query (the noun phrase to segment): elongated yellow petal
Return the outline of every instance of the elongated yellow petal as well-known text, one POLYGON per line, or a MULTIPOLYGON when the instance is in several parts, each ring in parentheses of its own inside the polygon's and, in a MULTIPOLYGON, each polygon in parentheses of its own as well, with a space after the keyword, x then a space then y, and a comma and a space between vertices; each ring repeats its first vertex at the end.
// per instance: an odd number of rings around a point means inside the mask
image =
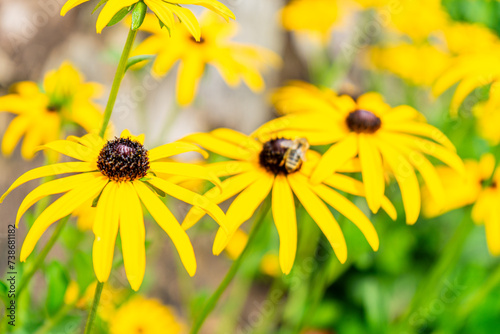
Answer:
POLYGON ((311 176, 311 183, 317 184, 321 182, 340 168, 348 161, 354 158, 358 152, 358 139, 356 133, 351 133, 344 139, 331 146, 321 159, 315 170, 313 172, 311 176))
POLYGON ((247 172, 256 168, 254 163, 244 161, 240 161, 230 160, 232 161, 227 161, 212 163, 204 166, 205 168, 219 177, 233 175, 242 173, 247 172))
POLYGON ((488 248, 491 254, 495 256, 500 255, 500 214, 498 206, 498 196, 495 201, 491 202, 489 208, 490 212, 484 222, 487 242, 488 248))
POLYGON ((120 191, 123 192, 120 214, 120 221, 119 225, 125 271, 129 282, 133 290, 137 291, 140 287, 144 278, 146 263, 145 240, 145 230, 142 209, 137 192, 131 182, 123 182, 120 191))
POLYGON ((117 12, 118 12, 123 8, 130 6, 139 0, 108 0, 102 9, 99 15, 96 25, 96 29, 97 33, 101 33, 102 31, 108 24, 117 12))
POLYGON ((414 170, 410 163, 406 159, 403 154, 395 150, 385 143, 380 143, 379 147, 383 156, 393 173, 400 188, 406 215, 406 220, 407 224, 414 224, 417 220, 420 212, 421 204, 420 190, 418 180, 414 170))
POLYGON ((23 135, 29 129, 30 121, 29 117, 16 117, 9 125, 4 135, 1 146, 2 148, 2 153, 6 156, 10 156, 23 135))
POLYGON ((155 177, 147 182, 151 184, 163 191, 167 194, 180 200, 200 208, 208 214, 220 225, 223 230, 227 231, 226 218, 223 211, 214 203, 206 197, 200 195, 182 187, 169 182, 157 177, 155 177))
POLYGON ((229 225, 229 238, 225 239, 226 237, 221 229, 217 232, 213 247, 213 251, 215 255, 219 255, 226 246, 232 235, 243 223, 250 219, 261 203, 265 200, 272 188, 275 177, 267 173, 261 173, 258 179, 241 192, 234 200, 231 204, 227 212, 227 221, 229 225))
POLYGON ((182 23, 187 29, 191 35, 195 38, 196 42, 200 40, 201 34, 200 27, 197 19, 194 15, 189 9, 178 6, 175 4, 164 3, 163 5, 168 7, 178 17, 182 23))
POLYGON ((173 13, 169 7, 165 6, 163 1, 161 0, 144 0, 144 1, 147 5, 157 16, 169 29, 174 29, 175 27, 175 19, 173 13))
POLYGON ((122 204, 123 194, 121 190, 123 184, 115 182, 110 182, 103 190, 98 202, 95 221, 93 227, 93 231, 95 236, 92 254, 94 271, 99 282, 105 282, 109 277, 111 271, 113 260, 116 237, 118 232, 120 215, 122 208, 122 204))
POLYGON ((0 204, 8 194, 13 190, 19 186, 23 184, 32 180, 48 176, 56 175, 61 174, 83 172, 95 171, 96 167, 92 163, 84 162, 69 162, 65 163, 62 163, 39 167, 31 170, 25 173, 18 178, 0 198, 0 204))
POLYGON ((171 1, 178 4, 195 5, 199 5, 211 10, 222 16, 227 20, 230 18, 235 19, 235 15, 226 6, 219 2, 214 0, 174 0, 176 1, 171 1))
POLYGON ((294 263, 297 247, 297 225, 294 198, 292 191, 288 183, 286 176, 282 175, 277 175, 275 179, 272 194, 272 210, 274 222, 278 231, 280 242, 279 255, 280 265, 284 274, 289 274, 294 263))
POLYGON ((77 6, 85 2, 90 1, 88 0, 68 0, 64 5, 61 10, 60 14, 61 16, 65 16, 68 11, 77 6))
POLYGON ((321 198, 340 213, 345 216, 359 228, 367 240, 374 251, 377 251, 379 247, 379 240, 378 235, 374 227, 370 221, 365 215, 357 206, 340 194, 332 189, 324 185, 313 186, 312 190, 321 198))
POLYGON ((58 140, 46 144, 40 147, 43 149, 50 149, 78 160, 89 162, 96 161, 97 157, 94 150, 80 144, 76 143, 72 141, 64 140, 58 140))
POLYGON ((370 135, 359 134, 359 155, 362 171, 363 182, 365 186, 366 198, 370 209, 374 214, 379 210, 385 189, 383 168, 379 150, 374 143, 374 137, 370 135))
POLYGON ((33 250, 36 244, 44 232, 56 221, 72 213, 77 208, 91 198, 95 197, 99 193, 108 180, 102 177, 98 177, 70 191, 62 196, 45 209, 35 221, 29 231, 23 243, 20 256, 21 261, 24 262, 33 250))
POLYGON ((302 175, 297 173, 288 175, 288 181, 293 191, 307 212, 316 223, 327 238, 331 245, 337 257, 342 264, 347 260, 347 246, 341 229, 337 222, 328 208, 309 187, 307 179, 302 175))
POLYGON ((50 128, 50 125, 44 121, 40 121, 40 127, 31 125, 26 133, 23 141, 21 147, 21 153, 22 157, 26 160, 31 160, 34 156, 37 151, 37 147, 43 143, 44 131, 46 127, 50 128))
POLYGON ((456 89, 453 97, 451 103, 451 113, 456 115, 460 106, 467 96, 475 89, 479 87, 484 86, 490 83, 492 78, 490 77, 486 77, 483 75, 478 75, 476 76, 468 77, 463 79, 459 84, 456 89))
POLYGON ((429 124, 420 122, 409 122, 405 123, 398 122, 394 123, 383 123, 383 130, 388 130, 396 132, 401 132, 423 136, 427 137, 441 144, 451 151, 455 152, 456 150, 455 146, 451 142, 440 130, 433 126, 429 124))
POLYGON ((176 175, 200 179, 207 180, 211 182, 220 188, 221 182, 217 176, 206 168, 204 166, 185 163, 171 162, 151 162, 150 165, 150 169, 154 172, 162 173, 172 175, 176 175))
POLYGON ((229 158, 239 160, 249 160, 255 157, 255 153, 250 151, 247 147, 243 146, 236 145, 225 140, 215 137, 210 134, 204 133, 197 133, 186 136, 181 140, 185 141, 189 141, 198 144, 206 149, 210 151, 229 158))
MULTIPOLYGON (((218 204, 232 197, 247 187, 258 179, 261 175, 261 173, 257 171, 249 171, 249 172, 229 178, 223 181, 221 187, 222 187, 222 191, 216 188, 212 188, 203 195, 217 205, 218 204)), ((198 207, 192 207, 182 222, 182 227, 186 230, 193 226, 205 215, 205 211, 204 211, 198 207)))
POLYGON ((165 144, 149 150, 149 161, 153 161, 165 158, 184 153, 191 152, 197 152, 203 155, 204 158, 208 158, 208 153, 196 145, 189 143, 177 141, 172 143, 165 144))
POLYGON ((142 202, 149 212, 160 226, 168 235, 174 244, 177 251, 186 270, 190 276, 195 276, 197 265, 194 250, 187 234, 181 227, 176 219, 164 204, 149 188, 140 181, 134 181, 133 184, 142 202))
POLYGON ((382 124, 389 124, 394 123, 398 124, 400 122, 412 122, 421 120, 425 120, 424 116, 414 108, 406 105, 403 105, 392 108, 391 111, 381 116, 382 124))
POLYGON ((67 140, 76 142, 81 144, 93 150, 96 154, 97 155, 101 150, 105 144, 105 140, 100 137, 99 135, 92 133, 91 134, 87 134, 81 137, 71 136, 67 136, 67 140))
POLYGON ((186 106, 190 104, 193 100, 198 88, 199 81, 203 74, 205 67, 205 63, 201 56, 193 53, 189 54, 189 56, 185 57, 179 66, 179 70, 177 78, 177 97, 178 103, 182 106, 186 106))
POLYGON ((220 128, 210 132, 210 134, 216 137, 227 141, 233 144, 247 148, 248 151, 256 152, 260 152, 262 148, 262 144, 254 139, 244 134, 234 130, 226 128, 220 128))
POLYGON ((102 176, 99 172, 97 173, 87 173, 70 176, 45 183, 39 186, 32 191, 25 197, 18 210, 16 221, 16 226, 17 228, 20 219, 25 212, 34 204, 42 198, 51 195, 66 192, 79 187, 81 185, 91 181, 97 177, 102 176))

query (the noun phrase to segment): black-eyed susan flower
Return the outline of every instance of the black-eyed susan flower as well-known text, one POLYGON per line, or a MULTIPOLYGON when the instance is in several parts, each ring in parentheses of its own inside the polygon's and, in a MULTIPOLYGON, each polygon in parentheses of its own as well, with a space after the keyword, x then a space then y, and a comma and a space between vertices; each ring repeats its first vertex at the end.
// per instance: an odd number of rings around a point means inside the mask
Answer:
POLYGON ((63 134, 63 124, 70 123, 77 124, 90 133, 98 129, 102 121, 101 108, 92 101, 100 95, 102 88, 99 84, 91 82, 85 82, 81 74, 70 63, 65 62, 56 70, 48 72, 45 77, 43 83, 40 87, 34 82, 27 81, 18 83, 12 87, 13 93, 0 97, 0 112, 9 112, 17 115, 9 125, 2 139, 2 154, 9 156, 24 135, 21 151, 23 158, 28 160, 32 159, 38 146, 59 139, 63 134))
POLYGON ((177 78, 177 99, 180 105, 184 106, 190 104, 194 98, 198 85, 207 65, 214 66, 228 85, 232 87, 239 85, 242 79, 253 91, 258 92, 264 90, 264 81, 260 73, 270 66, 278 67, 281 60, 275 53, 262 47, 237 43, 230 40, 235 34, 237 30, 237 24, 233 22, 226 23, 213 13, 207 11, 200 20, 203 31, 202 38, 198 42, 193 38, 188 30, 179 24, 178 32, 171 36, 168 30, 157 25, 155 15, 147 15, 143 24, 140 29, 152 34, 133 51, 132 55, 153 54, 157 55, 152 67, 152 73, 156 76, 163 76, 167 74, 175 63, 179 61, 180 66, 177 78))
MULTIPOLYGON (((495 157, 491 154, 486 154, 481 157, 479 161, 471 160, 465 160, 466 176, 460 175, 452 169, 445 166, 441 166, 437 168, 438 174, 444 184, 446 199, 441 205, 432 201, 428 196, 423 196, 423 212, 426 217, 435 217, 452 210, 469 205, 473 204, 472 213, 472 218, 475 224, 485 224, 487 242, 490 253, 497 256, 500 255, 500 205, 500 169, 495 169, 495 157)), ((426 187, 424 195, 428 193, 426 187)))
POLYGON ((110 319, 109 326, 111 334, 157 334, 161 333, 176 334, 184 333, 186 329, 184 325, 171 307, 164 305, 157 299, 148 299, 140 295, 135 295, 118 309, 112 318, 110 319))
MULTIPOLYGON (((98 4, 100 5, 106 2, 99 15, 96 25, 97 34, 102 32, 102 31, 118 12, 128 7, 130 8, 140 2, 144 4, 155 14, 158 19, 157 24, 162 24, 170 29, 174 29, 177 21, 181 22, 196 40, 200 41, 200 29, 199 24, 195 16, 189 9, 182 7, 184 5, 199 5, 211 10, 218 14, 228 21, 230 18, 235 19, 234 14, 223 4, 215 0, 129 0, 109 0, 107 1, 102 1, 98 4)), ((90 0, 68 0, 63 7, 60 14, 63 16, 71 9, 90 0)))
MULTIPOLYGON (((216 203, 220 203, 236 195, 226 214, 230 235, 236 232, 239 227, 252 216, 261 203, 271 194, 273 219, 280 238, 279 259, 283 273, 288 274, 293 266, 297 244, 297 225, 294 194, 328 239, 339 261, 343 264, 347 258, 347 249, 345 240, 341 229, 327 205, 329 205, 353 222, 362 232, 373 249, 377 251, 379 244, 377 233, 370 221, 357 206, 340 194, 337 190, 360 196, 365 195, 362 183, 342 174, 331 174, 320 184, 314 185, 309 182, 310 175, 320 157, 319 153, 309 150, 304 142, 296 137, 278 137, 262 142, 235 131, 227 129, 219 129, 208 133, 198 133, 187 136, 183 140, 195 142, 208 150, 233 160, 207 164, 207 168, 219 176, 230 176, 222 182, 221 193, 214 187, 203 195, 216 203), (288 156, 298 157, 294 154, 299 154, 302 158, 290 160, 298 162, 290 167, 288 156), (297 148, 297 139, 303 146, 297 148)), ((183 222, 183 227, 188 228, 194 225, 205 213, 196 209, 190 209, 183 222)), ((227 243, 217 241, 225 235, 219 229, 214 246, 214 254, 220 253, 227 243)), ((389 200, 384 197, 381 204, 391 217, 395 218, 396 212, 389 200)), ((348 163, 342 167, 349 171, 356 167, 354 163, 348 163)))
POLYGON ((273 98, 278 109, 283 106, 290 115, 270 121, 253 134, 263 140, 272 137, 278 132, 294 137, 300 136, 307 138, 312 145, 322 145, 334 143, 322 157, 320 162, 311 174, 311 182, 316 185, 329 177, 335 171, 351 159, 358 157, 368 204, 373 213, 379 209, 385 189, 385 175, 386 166, 394 176, 400 188, 406 213, 406 221, 410 224, 416 223, 421 207, 419 183, 414 169, 418 170, 436 201, 442 201, 444 194, 441 183, 433 165, 425 155, 435 157, 463 174, 464 168, 461 159, 456 155, 454 146, 441 131, 425 122, 423 115, 413 108, 405 105, 392 108, 384 102, 383 97, 376 93, 368 93, 359 97, 356 101, 346 95, 335 97, 331 91, 327 90, 322 91, 309 85, 302 83, 278 90, 273 98))
POLYGON ((0 199, 3 200, 13 189, 31 180, 52 175, 74 173, 74 175, 58 179, 42 184, 27 195, 21 204, 16 219, 16 227, 21 217, 32 205, 45 196, 61 193, 65 193, 45 209, 35 221, 26 236, 20 254, 20 260, 25 261, 44 232, 56 221, 70 214, 90 200, 96 205, 95 221, 92 227, 95 237, 93 248, 93 262, 95 274, 100 282, 106 281, 110 274, 117 234, 120 233, 125 270, 129 281, 134 291, 139 288, 143 279, 146 261, 145 250, 145 230, 141 203, 172 240, 187 271, 192 277, 196 270, 196 260, 190 240, 173 215, 158 196, 166 194, 206 210, 218 223, 224 224, 224 215, 218 206, 200 195, 158 177, 156 173, 185 176, 208 180, 216 184, 221 183, 215 176, 201 166, 183 163, 159 162, 159 159, 191 151, 206 154, 195 145, 183 142, 172 142, 147 151, 143 145, 144 135, 136 137, 125 130, 120 137, 107 141, 94 134, 89 134, 82 137, 71 137, 46 144, 44 147, 80 161, 48 165, 31 170, 19 177, 0 199))

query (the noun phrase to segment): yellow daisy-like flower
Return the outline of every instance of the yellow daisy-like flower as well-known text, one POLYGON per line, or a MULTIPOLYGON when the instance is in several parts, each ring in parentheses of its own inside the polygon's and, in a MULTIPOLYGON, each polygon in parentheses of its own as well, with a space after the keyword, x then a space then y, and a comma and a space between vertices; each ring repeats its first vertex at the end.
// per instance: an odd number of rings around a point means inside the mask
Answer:
POLYGON ((358 157, 368 204, 372 212, 378 212, 385 189, 385 166, 395 176, 400 188, 406 213, 406 220, 409 225, 415 223, 419 215, 421 205, 419 183, 414 169, 418 170, 436 201, 443 201, 444 190, 433 165, 425 155, 429 155, 442 161, 460 172, 464 171, 463 163, 456 154, 454 146, 444 134, 436 128, 426 123, 423 115, 413 108, 405 105, 392 108, 384 102, 383 97, 376 93, 367 93, 354 100, 345 94, 332 99, 332 92, 323 92, 312 86, 303 83, 298 86, 286 87, 276 92, 274 98, 277 107, 285 105, 292 114, 269 122, 253 134, 263 140, 272 137, 278 132, 294 137, 306 137, 312 145, 322 145, 334 143, 323 156, 311 175, 311 184, 319 184, 353 158, 358 157), (290 94, 290 89, 295 91, 294 95, 290 94), (296 102, 297 107, 292 107, 296 102))
POLYGON ((147 299, 139 295, 134 296, 117 310, 115 315, 110 319, 110 334, 161 334, 165 333, 172 334, 179 334, 185 331, 185 325, 180 321, 172 308, 164 305, 157 299, 147 299))
POLYGON ((427 44, 420 45, 403 43, 397 45, 384 47, 375 47, 370 50, 370 59, 373 66, 377 69, 387 71, 396 75, 413 85, 430 87, 444 70, 446 69, 451 59, 448 53, 441 50, 434 46, 427 44))
MULTIPOLYGON (((373 249, 378 250, 379 242, 375 228, 359 208, 333 188, 358 196, 364 196, 364 190, 361 182, 342 174, 333 174, 326 178, 323 183, 314 185, 309 182, 310 174, 320 158, 319 153, 307 149, 308 145, 303 139, 281 136, 262 142, 230 129, 219 129, 208 133, 198 133, 187 136, 183 140, 195 142, 208 150, 233 160, 207 164, 207 168, 219 176, 230 176, 222 182, 222 192, 214 187, 203 195, 218 204, 236 195, 226 214, 229 227, 229 234, 234 234, 244 222, 251 218, 255 211, 271 192, 272 200, 272 214, 280 238, 279 259, 283 273, 288 274, 292 268, 296 254, 297 240, 297 225, 294 194, 328 239, 339 261, 343 264, 347 258, 347 247, 342 231, 327 205, 329 205, 353 222, 362 232, 373 249)), ((183 222, 183 228, 189 228, 201 219, 205 213, 194 208, 188 212, 183 222)), ((219 228, 213 252, 218 255, 228 242, 218 242, 224 235, 219 228)), ((384 197, 381 204, 391 217, 395 218, 396 212, 389 200, 384 197)), ((344 168, 350 171, 355 167, 348 163, 344 168)))
POLYGON ((487 101, 476 104, 473 108, 473 113, 476 118, 476 124, 477 132, 480 136, 488 141, 491 146, 495 146, 500 144, 500 133, 498 130, 498 125, 500 122, 500 91, 497 84, 490 90, 489 98, 487 101))
POLYGON ((93 132, 102 124, 102 115, 100 107, 92 101, 100 95, 102 88, 99 84, 91 82, 85 82, 81 74, 70 63, 65 62, 56 70, 47 73, 40 88, 35 82, 26 81, 18 83, 13 86, 14 93, 0 97, 0 112, 9 112, 18 115, 9 125, 2 141, 2 153, 7 156, 11 155, 19 141, 24 136, 21 152, 24 159, 29 160, 33 158, 37 147, 60 138, 63 124, 69 122, 75 123, 83 128, 88 132, 93 132))
POLYGON ((465 160, 466 176, 465 178, 448 167, 442 166, 437 168, 438 173, 444 185, 446 200, 441 206, 424 196, 423 209, 424 214, 428 217, 434 217, 444 213, 467 205, 474 204, 472 211, 472 218, 475 223, 485 225, 487 242, 490 253, 494 255, 500 255, 500 206, 497 204, 500 203, 500 169, 495 169, 495 157, 491 154, 486 154, 481 157, 479 162, 472 160, 465 160))
POLYGON ((144 135, 136 137, 125 130, 118 139, 106 141, 94 134, 89 134, 82 137, 72 137, 47 144, 43 147, 65 155, 80 161, 55 164, 41 167, 29 171, 18 178, 0 199, 1 202, 13 189, 31 180, 52 175, 74 173, 76 174, 42 184, 27 195, 21 204, 16 219, 16 227, 22 215, 34 204, 43 197, 54 194, 65 193, 44 210, 36 220, 25 238, 20 255, 20 260, 25 261, 46 229, 56 221, 70 214, 89 200, 96 202, 96 215, 93 230, 95 237, 93 248, 93 265, 98 281, 103 282, 107 280, 111 272, 116 235, 120 231, 125 270, 132 289, 137 290, 141 285, 145 270, 145 230, 141 202, 156 221, 165 231, 173 242, 188 273, 192 276, 196 270, 196 260, 190 240, 173 215, 157 196, 167 194, 183 201, 201 208, 212 216, 219 224, 223 224, 225 217, 219 207, 200 195, 158 177, 156 173, 184 176, 208 180, 215 184, 220 184, 218 178, 201 166, 183 163, 158 162, 159 159, 191 151, 205 153, 194 145, 182 142, 175 142, 147 150, 143 147, 144 135))
MULTIPOLYGON (((215 0, 147 0, 107 0, 99 15, 96 25, 97 34, 102 32, 102 31, 119 11, 127 7, 133 6, 140 2, 144 2, 151 11, 155 14, 162 24, 171 29, 175 28, 176 22, 175 16, 179 20, 194 37, 196 40, 200 40, 201 33, 198 21, 192 12, 188 9, 180 5, 199 5, 215 12, 227 20, 230 18, 235 19, 234 14, 223 4, 215 0)), ((61 10, 62 17, 71 9, 90 0, 68 0, 61 10)))
POLYGON ((164 76, 178 60, 181 63, 177 79, 177 99, 180 105, 184 106, 190 104, 194 98, 200 79, 205 71, 205 67, 209 64, 215 67, 229 86, 234 87, 240 84, 241 78, 254 92, 263 91, 265 84, 260 72, 268 66, 280 66, 281 59, 274 52, 258 46, 246 45, 230 41, 237 31, 237 23, 226 23, 211 12, 206 12, 200 21, 203 29, 203 35, 198 42, 193 38, 187 29, 180 27, 178 33, 171 36, 168 30, 157 25, 155 15, 147 15, 143 24, 140 29, 152 34, 133 51, 132 55, 151 54, 157 55, 152 68, 153 75, 164 76))
POLYGON ((443 33, 447 48, 453 54, 461 55, 467 53, 487 52, 492 47, 499 44, 499 39, 495 32, 487 27, 477 23, 453 22, 443 28, 443 33), (464 38, 464 36, 473 36, 473 38, 464 38))

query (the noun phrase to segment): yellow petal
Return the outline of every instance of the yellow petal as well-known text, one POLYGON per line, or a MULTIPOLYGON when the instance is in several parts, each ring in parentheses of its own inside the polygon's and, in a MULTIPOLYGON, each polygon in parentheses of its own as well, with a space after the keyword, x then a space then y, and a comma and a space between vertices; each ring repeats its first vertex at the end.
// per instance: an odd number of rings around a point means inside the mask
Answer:
POLYGON ((205 67, 205 63, 199 54, 197 55, 193 53, 190 53, 189 56, 185 57, 179 66, 179 70, 177 78, 177 97, 178 103, 182 106, 186 106, 190 104, 193 100, 198 87, 199 81, 204 71, 205 67))
POLYGON ((230 160, 231 161, 225 161, 213 163, 206 165, 205 164, 205 168, 219 177, 232 175, 239 174, 255 169, 255 164, 251 162, 230 160))
POLYGON ((68 11, 77 6, 85 2, 90 1, 88 0, 68 0, 64 5, 61 10, 60 14, 61 16, 65 16, 68 11))
POLYGON ((487 85, 491 82, 491 78, 485 78, 484 76, 481 75, 465 78, 460 82, 456 89, 453 97, 451 103, 451 112, 456 115, 460 106, 467 96, 475 89, 481 86, 487 85))
POLYGON ((488 216, 484 221, 485 227, 486 236, 488 248, 491 254, 495 256, 500 255, 500 214, 498 206, 498 197, 496 201, 489 204, 493 204, 489 207, 490 212, 488 216))
POLYGON ((433 126, 429 124, 420 122, 408 122, 404 123, 400 122, 396 122, 394 123, 383 123, 383 129, 392 131, 397 132, 401 132, 423 136, 427 137, 441 144, 451 151, 455 152, 456 150, 455 146, 451 142, 440 130, 433 126))
POLYGON ((145 136, 146 135, 142 134, 138 136, 132 135, 128 129, 124 129, 121 134, 120 137, 123 138, 127 138, 131 140, 136 141, 143 145, 144 145, 145 136))
POLYGON ((23 135, 25 132, 29 131, 30 121, 30 117, 16 117, 9 125, 4 135, 2 142, 2 153, 6 156, 10 156, 23 135))
POLYGON ((99 177, 70 191, 62 196, 45 209, 35 221, 29 231, 23 243, 20 256, 22 263, 30 255, 39 239, 46 230, 50 226, 56 221, 72 213, 77 208, 91 198, 95 197, 99 193, 106 183, 106 179, 99 177))
POLYGON ((44 132, 46 124, 42 121, 40 121, 40 127, 34 126, 30 126, 24 138, 23 142, 21 146, 21 153, 22 157, 26 160, 31 160, 34 156, 37 150, 37 146, 42 145, 43 141, 44 132))
POLYGON ((370 221, 365 215, 357 206, 334 190, 324 185, 313 186, 312 190, 327 203, 341 214, 345 216, 359 228, 367 240, 374 251, 377 251, 379 247, 379 240, 378 235, 374 227, 370 221))
POLYGON ((62 163, 39 167, 29 171, 20 176, 9 188, 2 196, 0 199, 0 204, 8 194, 14 189, 23 184, 32 180, 48 176, 56 175, 61 174, 83 172, 95 171, 96 169, 95 165, 91 163, 85 162, 69 162, 65 163, 62 163))
POLYGON ((165 158, 184 153, 191 152, 197 152, 203 155, 204 158, 208 158, 208 153, 199 147, 190 143, 189 143, 179 141, 171 143, 165 144, 152 149, 148 153, 150 162, 164 158, 165 158))
MULTIPOLYGON (((265 200, 272 188, 274 179, 274 176, 267 173, 261 173, 258 179, 241 192, 234 200, 231 204, 226 214, 229 227, 229 237, 245 222, 251 218, 261 203, 265 200)), ((227 238, 219 228, 214 243, 213 251, 215 255, 220 254, 227 244, 230 239, 223 239, 227 238)))
POLYGON ((281 175, 277 175, 275 179, 272 194, 272 210, 274 222, 278 231, 280 242, 279 255, 280 265, 283 273, 288 275, 291 270, 295 259, 297 247, 297 225, 294 198, 293 194, 287 180, 286 176, 281 175))
POLYGON ((184 176, 192 178, 207 180, 211 182, 220 188, 221 182, 217 176, 213 173, 203 166, 186 163, 170 162, 151 162, 150 165, 150 169, 154 172, 162 173, 172 175, 184 176))
POLYGON ((129 282, 133 290, 137 291, 140 287, 144 277, 146 264, 145 241, 145 230, 143 218, 142 207, 137 193, 131 182, 123 182, 120 190, 123 192, 120 216, 120 233, 125 271, 129 282))
POLYGON ((144 0, 150 10, 153 11, 162 22, 165 25, 170 29, 176 28, 175 27, 175 19, 173 13, 170 8, 170 7, 165 6, 165 2, 161 0, 144 0))
POLYGON ((194 15, 189 9, 178 6, 175 4, 163 3, 164 6, 168 7, 178 17, 182 23, 187 29, 191 35, 195 38, 196 41, 200 41, 201 33, 199 24, 197 19, 194 15))
POLYGON ((337 257, 342 264, 347 260, 347 246, 341 229, 337 222, 328 208, 309 187, 306 178, 298 173, 288 175, 288 181, 293 191, 308 213, 316 223, 329 241, 337 257))
POLYGON ((206 149, 210 151, 229 158, 239 160, 249 160, 255 156, 255 153, 250 151, 247 147, 234 144, 222 139, 216 137, 210 134, 204 133, 196 133, 187 136, 182 139, 184 141, 189 141, 198 144, 206 149))
POLYGON ((194 276, 197 265, 194 250, 187 234, 181 227, 176 219, 164 204, 149 188, 140 181, 134 181, 133 184, 142 202, 149 212, 164 231, 168 234, 176 249, 186 270, 190 276, 194 276))
POLYGON ((348 161, 354 158, 358 152, 358 139, 356 133, 351 133, 342 140, 331 146, 321 159, 319 163, 311 176, 311 181, 313 184, 317 184, 321 182, 340 168, 348 161))
POLYGON ((101 33, 102 31, 108 24, 114 16, 117 13, 123 8, 130 6, 139 1, 137 0, 108 0, 102 9, 97 20, 96 29, 97 33, 101 33))
POLYGON ((89 162, 96 161, 97 157, 94 150, 82 145, 71 141, 65 140, 58 140, 46 144, 40 147, 42 149, 50 149, 78 160, 89 162))
POLYGON ((359 158, 361 163, 363 182, 365 186, 366 196, 369 207, 373 214, 377 212, 381 205, 381 201, 384 195, 385 188, 383 168, 379 150, 377 146, 374 143, 374 137, 370 135, 359 134, 359 158))
POLYGON ((227 20, 229 18, 235 19, 235 16, 226 6, 219 2, 214 0, 175 0, 175 3, 182 4, 191 5, 199 5, 211 10, 222 16, 227 20))
POLYGON ((255 152, 260 152, 262 148, 262 144, 254 139, 244 134, 234 130, 226 128, 220 128, 210 132, 210 134, 218 138, 225 140, 234 144, 240 146, 247 148, 247 150, 255 152))
POLYGON ((402 105, 392 108, 391 111, 381 116, 382 123, 383 125, 393 123, 397 124, 401 122, 408 122, 419 121, 425 120, 424 116, 419 112, 415 109, 406 105, 402 105))

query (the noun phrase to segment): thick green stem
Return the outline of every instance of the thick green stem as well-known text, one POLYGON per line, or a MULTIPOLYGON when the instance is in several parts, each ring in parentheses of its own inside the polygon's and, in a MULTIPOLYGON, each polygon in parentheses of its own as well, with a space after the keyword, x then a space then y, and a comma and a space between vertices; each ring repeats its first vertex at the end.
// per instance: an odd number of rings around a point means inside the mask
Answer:
POLYGON ((93 324, 96 316, 98 307, 99 305, 100 299, 104 285, 104 283, 100 282, 98 282, 96 286, 94 297, 92 305, 87 321, 85 329, 84 334, 90 334, 92 331, 93 324))
POLYGON ((231 282, 249 252, 264 221, 270 207, 270 199, 265 200, 257 218, 255 220, 246 245, 239 257, 235 260, 220 285, 207 302, 198 317, 194 323, 190 333, 194 334, 198 333, 207 317, 212 312, 221 296, 231 282))
POLYGON ((30 280, 35 273, 44 261, 49 252, 52 248, 59 237, 67 222, 70 216, 68 216, 62 219, 61 219, 54 232, 47 243, 44 247, 41 252, 36 259, 33 265, 21 281, 17 290, 16 298, 19 298, 22 292, 27 286, 30 280))
POLYGON ((103 118, 103 123, 99 134, 103 139, 110 120, 111 116, 116 100, 119 89, 123 78, 125 74, 127 62, 137 33, 137 30, 130 29, 128 35, 127 40, 122 53, 115 75, 106 107, 103 118))

